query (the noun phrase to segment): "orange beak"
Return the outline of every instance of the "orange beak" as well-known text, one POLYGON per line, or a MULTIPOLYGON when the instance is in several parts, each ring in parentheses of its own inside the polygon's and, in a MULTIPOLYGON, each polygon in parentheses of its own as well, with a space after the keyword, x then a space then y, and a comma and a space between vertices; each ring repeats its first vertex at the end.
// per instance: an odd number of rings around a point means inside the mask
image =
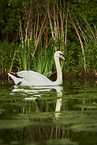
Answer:
POLYGON ((60 56, 64 61, 65 59, 61 54, 60 56))

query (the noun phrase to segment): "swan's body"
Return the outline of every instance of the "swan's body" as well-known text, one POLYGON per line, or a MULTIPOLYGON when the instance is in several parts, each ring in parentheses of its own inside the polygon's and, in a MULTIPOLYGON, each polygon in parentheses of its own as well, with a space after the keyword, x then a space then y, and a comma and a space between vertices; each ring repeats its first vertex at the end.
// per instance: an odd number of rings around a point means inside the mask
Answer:
POLYGON ((61 85, 62 83, 62 73, 60 64, 59 59, 60 57, 65 60, 65 59, 62 55, 64 54, 60 51, 56 51, 54 55, 55 62, 57 71, 57 80, 54 82, 53 82, 46 77, 39 73, 34 71, 28 70, 30 71, 21 71, 16 74, 20 77, 22 78, 18 78, 13 75, 9 73, 8 74, 13 80, 15 84, 21 83, 21 85, 26 86, 38 86, 53 85, 61 85))

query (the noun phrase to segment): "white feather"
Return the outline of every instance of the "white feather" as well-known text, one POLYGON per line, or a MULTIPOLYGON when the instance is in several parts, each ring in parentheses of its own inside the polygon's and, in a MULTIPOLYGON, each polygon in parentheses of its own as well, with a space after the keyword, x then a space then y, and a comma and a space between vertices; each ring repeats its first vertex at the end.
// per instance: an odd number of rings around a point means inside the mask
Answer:
POLYGON ((34 71, 28 70, 30 71, 21 71, 16 74, 20 77, 22 78, 18 78, 13 75, 9 73, 8 74, 13 80, 15 84, 19 84, 17 83, 21 82, 21 85, 28 86, 37 86, 52 85, 61 85, 62 83, 62 73, 60 65, 59 60, 60 57, 65 60, 65 58, 60 56, 63 55, 61 51, 56 51, 54 55, 55 62, 57 71, 57 80, 54 82, 53 82, 46 77, 39 73, 34 71))

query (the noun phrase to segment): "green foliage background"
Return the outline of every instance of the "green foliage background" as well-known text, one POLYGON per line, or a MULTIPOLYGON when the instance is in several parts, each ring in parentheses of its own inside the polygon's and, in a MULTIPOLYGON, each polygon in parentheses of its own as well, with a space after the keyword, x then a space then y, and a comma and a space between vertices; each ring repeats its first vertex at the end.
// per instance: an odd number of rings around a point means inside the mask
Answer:
POLYGON ((51 72, 55 71, 54 61, 53 57, 55 50, 59 50, 63 51, 64 55, 66 58, 66 62, 64 63, 61 62, 63 69, 63 73, 68 74, 73 73, 79 75, 83 74, 85 71, 85 63, 86 65, 86 73, 94 74, 94 70, 97 70, 97 27, 97 5, 96 0, 93 1, 89 0, 76 0, 70 1, 65 0, 48 1, 42 0, 44 1, 28 0, 30 1, 14 0, 4 0, 6 1, 1 0, 0 5, 0 11, 1 9, 0 18, 0 34, 1 32, 0 41, 0 71, 3 72, 6 68, 6 73, 10 71, 15 72, 22 70, 28 70, 32 69, 41 73, 47 76, 50 76, 51 72), (81 43, 83 44, 84 54, 82 52, 81 43), (68 18, 67 21, 67 31, 66 28, 66 18, 68 18), (51 14, 49 19, 48 11, 51 14), (63 21, 63 32, 62 29, 62 19, 63 21), (51 22, 53 27, 51 29, 51 22), (54 38, 52 34, 52 33, 54 33, 54 38), (54 13, 54 9, 55 11, 57 13, 54 13), (25 33, 27 29, 27 34, 25 33), (32 31, 34 33, 31 35, 32 31), (85 62, 83 61, 85 57, 85 62), (46 19, 43 17, 46 16, 46 19), (64 37, 60 36, 64 35, 64 37), (81 40, 80 42, 79 37, 81 40), (67 33, 67 38, 66 36, 67 33), (49 11, 48 10, 49 7, 49 11))

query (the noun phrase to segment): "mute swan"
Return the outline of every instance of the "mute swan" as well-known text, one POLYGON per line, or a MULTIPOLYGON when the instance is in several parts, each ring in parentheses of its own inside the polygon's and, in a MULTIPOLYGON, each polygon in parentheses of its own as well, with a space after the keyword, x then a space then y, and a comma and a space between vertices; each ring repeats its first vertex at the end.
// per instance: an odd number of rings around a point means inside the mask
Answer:
POLYGON ((55 62, 57 71, 57 80, 54 82, 53 82, 46 77, 39 73, 34 71, 28 70, 30 71, 21 71, 16 74, 21 78, 18 78, 13 75, 9 73, 8 74, 13 80, 15 84, 17 84, 22 83, 19 85, 28 86, 38 86, 53 85, 61 85, 62 83, 62 73, 60 64, 59 59, 60 58, 62 58, 64 60, 66 59, 63 57, 63 53, 60 51, 56 51, 54 55, 55 62))

